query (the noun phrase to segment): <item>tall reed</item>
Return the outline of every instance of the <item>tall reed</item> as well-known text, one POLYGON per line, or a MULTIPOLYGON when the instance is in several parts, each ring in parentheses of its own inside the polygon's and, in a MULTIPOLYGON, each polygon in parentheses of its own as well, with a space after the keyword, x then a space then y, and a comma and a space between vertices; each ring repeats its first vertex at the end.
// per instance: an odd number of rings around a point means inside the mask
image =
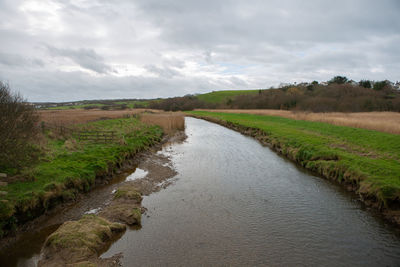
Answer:
POLYGON ((170 134, 180 130, 184 130, 185 129, 185 125, 184 116, 182 113, 165 113, 151 114, 145 113, 140 115, 140 120, 145 123, 153 125, 157 125, 161 127, 165 133, 170 134))

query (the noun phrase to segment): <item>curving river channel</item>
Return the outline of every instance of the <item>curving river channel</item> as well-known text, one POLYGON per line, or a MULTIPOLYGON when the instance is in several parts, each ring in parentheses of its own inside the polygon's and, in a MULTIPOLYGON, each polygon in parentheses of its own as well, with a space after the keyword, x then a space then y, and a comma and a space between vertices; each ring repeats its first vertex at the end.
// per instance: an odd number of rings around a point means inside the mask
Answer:
POLYGON ((165 148, 164 153, 169 154, 178 172, 174 184, 159 192, 144 198, 143 204, 148 210, 142 221, 142 228, 138 230, 130 230, 101 257, 108 257, 120 252, 124 255, 122 260, 125 266, 222 266, 254 266, 258 265, 277 266, 400 266, 400 236, 398 230, 386 224, 379 216, 364 208, 354 195, 343 190, 338 186, 303 171, 290 162, 280 157, 268 148, 262 146, 255 140, 218 125, 192 118, 186 118, 186 142, 165 148))
MULTIPOLYGON (((142 205, 148 209, 142 220, 142 229, 129 229, 102 257, 109 257, 117 253, 123 252, 122 262, 124 266, 389 266, 400 266, 400 231, 384 222, 379 215, 363 206, 354 195, 345 191, 339 186, 304 171, 276 154, 253 139, 218 125, 192 118, 186 118, 186 133, 188 137, 184 143, 168 145, 160 152, 170 157, 178 175, 170 180, 174 182, 165 189, 144 198, 142 205)), ((32 264, 33 260, 21 261, 14 259, 20 265, 32 264)), ((43 244, 44 237, 36 246, 43 244)))

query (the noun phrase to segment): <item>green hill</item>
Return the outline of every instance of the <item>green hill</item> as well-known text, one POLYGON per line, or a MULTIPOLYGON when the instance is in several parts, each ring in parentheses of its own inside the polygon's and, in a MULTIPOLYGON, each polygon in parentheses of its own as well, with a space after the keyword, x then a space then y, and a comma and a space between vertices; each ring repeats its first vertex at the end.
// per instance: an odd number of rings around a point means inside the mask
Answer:
POLYGON ((258 90, 226 90, 222 91, 215 91, 208 93, 198 95, 197 98, 202 101, 209 103, 227 103, 225 102, 229 100, 227 99, 231 99, 233 100, 236 96, 250 94, 256 94, 260 91, 258 90))

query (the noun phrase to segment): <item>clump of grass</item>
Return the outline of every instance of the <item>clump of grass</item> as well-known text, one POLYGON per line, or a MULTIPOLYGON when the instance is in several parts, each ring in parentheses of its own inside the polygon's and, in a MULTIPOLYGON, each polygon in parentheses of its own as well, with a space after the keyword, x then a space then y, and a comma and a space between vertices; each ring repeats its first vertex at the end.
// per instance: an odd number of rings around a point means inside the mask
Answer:
POLYGON ((135 201, 136 203, 140 203, 142 200, 142 195, 133 187, 129 187, 125 186, 118 189, 117 190, 114 195, 114 197, 115 199, 122 198, 135 201))
POLYGON ((164 132, 169 133, 173 133, 177 131, 183 131, 185 127, 184 117, 183 114, 179 113, 161 113, 153 114, 145 113, 140 116, 140 120, 145 123, 151 125, 156 125, 160 126, 163 130, 164 132))
POLYGON ((45 243, 43 260, 38 264, 45 267, 46 263, 57 263, 72 264, 84 261, 91 258, 96 257, 109 245, 109 241, 115 238, 120 233, 126 229, 125 224, 112 223, 105 219, 95 215, 85 215, 78 221, 70 221, 66 222, 61 226, 52 234, 48 237, 45 243))

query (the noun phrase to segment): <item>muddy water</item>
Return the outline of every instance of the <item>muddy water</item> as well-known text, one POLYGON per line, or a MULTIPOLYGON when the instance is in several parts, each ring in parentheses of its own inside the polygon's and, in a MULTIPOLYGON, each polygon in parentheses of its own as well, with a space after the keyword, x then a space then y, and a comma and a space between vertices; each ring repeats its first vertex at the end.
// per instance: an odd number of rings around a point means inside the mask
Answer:
POLYGON ((186 123, 188 139, 182 144, 177 144, 165 149, 164 153, 169 154, 178 173, 172 186, 144 198, 143 204, 148 210, 142 221, 142 228, 138 230, 128 230, 120 240, 113 244, 103 257, 111 256, 120 251, 124 254, 123 262, 124 266, 215 266, 238 265, 253 266, 259 265, 276 266, 400 266, 400 234, 372 211, 365 209, 353 194, 344 191, 338 186, 303 171, 252 139, 230 130, 208 122, 187 117, 186 123))

